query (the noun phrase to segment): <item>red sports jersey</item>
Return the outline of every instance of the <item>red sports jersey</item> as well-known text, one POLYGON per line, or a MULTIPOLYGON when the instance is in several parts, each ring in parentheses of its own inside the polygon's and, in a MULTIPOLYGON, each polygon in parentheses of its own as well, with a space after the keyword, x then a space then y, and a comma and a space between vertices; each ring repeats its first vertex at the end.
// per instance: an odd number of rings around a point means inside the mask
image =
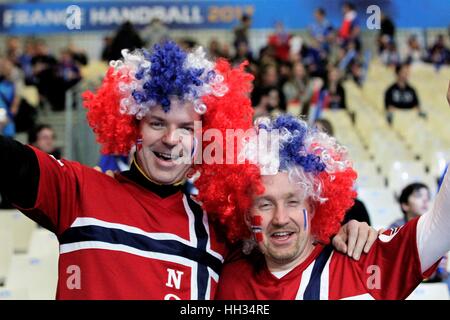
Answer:
POLYGON ((422 275, 416 240, 416 234, 417 218, 402 227, 389 230, 380 236, 371 249, 368 254, 364 255, 357 261, 345 255, 335 251, 329 246, 318 245, 306 260, 280 279, 276 277, 267 269, 266 264, 262 263, 260 268, 253 267, 249 259, 244 259, 225 265, 221 275, 221 281, 216 295, 216 299, 257 299, 284 300, 301 299, 299 300, 338 299, 405 299, 425 277, 429 276, 435 270, 436 264, 422 275))
POLYGON ((123 176, 114 179, 78 163, 64 160, 60 161, 34 148, 39 162, 40 172, 39 189, 35 208, 21 211, 39 222, 45 221, 57 235, 60 243, 59 273, 57 299, 208 299, 214 296, 222 263, 226 248, 224 242, 218 242, 214 229, 208 223, 207 217, 198 204, 180 191, 166 198, 162 198, 123 176))

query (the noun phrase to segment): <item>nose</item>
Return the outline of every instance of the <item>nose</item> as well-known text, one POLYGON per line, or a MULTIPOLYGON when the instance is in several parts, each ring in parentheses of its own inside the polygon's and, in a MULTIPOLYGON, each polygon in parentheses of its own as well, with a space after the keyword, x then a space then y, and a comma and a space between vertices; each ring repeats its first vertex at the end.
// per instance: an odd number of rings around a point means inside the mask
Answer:
POLYGON ((272 220, 272 224, 276 225, 277 226, 283 226, 289 223, 290 218, 289 217, 289 211, 283 206, 278 206, 275 211, 272 220))
POLYGON ((162 136, 162 141, 167 147, 172 148, 174 147, 180 142, 181 136, 177 131, 175 128, 169 128, 165 133, 163 137, 162 136))

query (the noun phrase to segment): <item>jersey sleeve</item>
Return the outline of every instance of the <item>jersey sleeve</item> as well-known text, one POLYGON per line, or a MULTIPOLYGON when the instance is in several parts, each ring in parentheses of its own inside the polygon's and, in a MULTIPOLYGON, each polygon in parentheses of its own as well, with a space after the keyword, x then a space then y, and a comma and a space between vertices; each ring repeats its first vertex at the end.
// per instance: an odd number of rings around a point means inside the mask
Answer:
POLYGON ((402 226, 397 228, 389 229, 379 236, 369 253, 360 259, 360 275, 363 275, 361 279, 368 292, 376 299, 391 300, 403 299, 407 298, 410 294, 420 283, 434 272, 439 262, 437 262, 422 274, 417 244, 417 225, 418 219, 416 218, 402 226))
POLYGON ((29 208, 16 207, 34 221, 58 235, 67 229, 76 217, 78 210, 80 196, 83 186, 83 171, 82 166, 78 163, 65 160, 58 160, 51 156, 35 148, 32 148, 35 153, 38 160, 40 174, 36 201, 33 207, 29 208))

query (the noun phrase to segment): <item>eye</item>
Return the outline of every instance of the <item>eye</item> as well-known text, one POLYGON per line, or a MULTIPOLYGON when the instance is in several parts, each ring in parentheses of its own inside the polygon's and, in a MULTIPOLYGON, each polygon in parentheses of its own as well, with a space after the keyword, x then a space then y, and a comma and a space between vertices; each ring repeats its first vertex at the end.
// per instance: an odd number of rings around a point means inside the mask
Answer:
POLYGON ((184 133, 189 134, 193 134, 194 132, 194 128, 192 127, 182 127, 181 129, 184 133))
POLYGON ((299 201, 295 200, 290 200, 289 202, 288 200, 288 205, 292 207, 295 207, 299 205, 300 203, 299 201))
POLYGON ((269 210, 273 207, 272 203, 268 202, 266 202, 259 204, 258 207, 259 210, 269 210))
POLYGON ((149 123, 150 127, 151 127, 156 130, 158 130, 164 128, 164 123, 162 122, 157 121, 153 121, 149 123))

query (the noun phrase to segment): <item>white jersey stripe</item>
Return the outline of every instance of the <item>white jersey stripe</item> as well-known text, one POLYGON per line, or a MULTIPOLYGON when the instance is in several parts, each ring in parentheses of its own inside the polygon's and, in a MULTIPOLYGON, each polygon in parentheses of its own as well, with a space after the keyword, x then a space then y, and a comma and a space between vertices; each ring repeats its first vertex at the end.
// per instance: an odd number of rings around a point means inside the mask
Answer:
POLYGON ((334 251, 333 251, 328 259, 328 260, 323 270, 321 275, 320 286, 320 300, 329 300, 329 271, 330 263, 334 253, 334 251))
POLYGON ((303 300, 304 294, 307 286, 310 280, 312 270, 314 266, 315 262, 313 263, 312 263, 303 271, 300 282, 299 289, 295 298, 295 300, 303 300))

